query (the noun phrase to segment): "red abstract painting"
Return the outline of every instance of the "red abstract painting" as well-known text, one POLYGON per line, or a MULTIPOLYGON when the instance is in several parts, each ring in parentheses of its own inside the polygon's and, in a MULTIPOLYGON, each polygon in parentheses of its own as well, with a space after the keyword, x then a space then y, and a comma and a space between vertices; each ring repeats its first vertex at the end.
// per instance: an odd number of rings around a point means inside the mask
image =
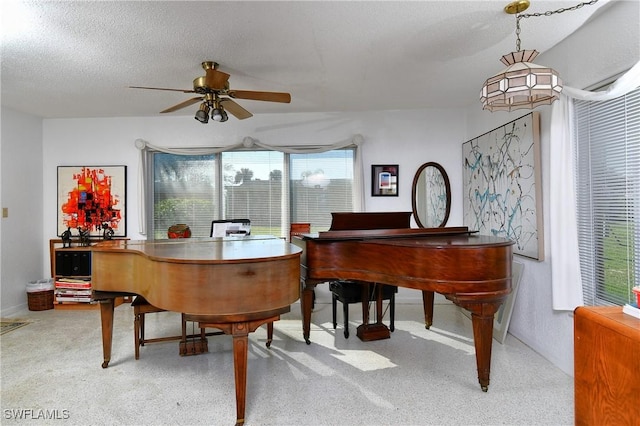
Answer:
POLYGON ((78 235, 80 229, 88 231, 91 236, 100 236, 106 228, 112 229, 115 236, 126 236, 125 215, 126 175, 126 166, 83 166, 79 167, 59 166, 58 171, 58 236, 69 228, 74 235, 78 235))

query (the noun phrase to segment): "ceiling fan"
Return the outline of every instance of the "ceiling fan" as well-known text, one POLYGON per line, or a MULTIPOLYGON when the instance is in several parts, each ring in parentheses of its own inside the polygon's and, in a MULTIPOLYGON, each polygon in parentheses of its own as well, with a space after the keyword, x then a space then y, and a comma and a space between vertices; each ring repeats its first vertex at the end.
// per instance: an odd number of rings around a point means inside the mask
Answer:
POLYGON ((202 62, 202 66, 206 73, 206 76, 198 77, 193 81, 193 90, 134 86, 129 86, 130 88, 155 90, 176 91, 187 93, 195 93, 202 95, 187 100, 159 112, 162 113, 170 113, 194 104, 200 102, 201 104, 194 118, 202 123, 207 123, 210 115, 214 121, 223 122, 228 120, 227 111, 240 120, 248 118, 253 115, 232 99, 242 99, 273 102, 290 103, 291 97, 290 93, 237 90, 230 89, 228 80, 231 75, 218 70, 219 63, 210 61, 202 62))

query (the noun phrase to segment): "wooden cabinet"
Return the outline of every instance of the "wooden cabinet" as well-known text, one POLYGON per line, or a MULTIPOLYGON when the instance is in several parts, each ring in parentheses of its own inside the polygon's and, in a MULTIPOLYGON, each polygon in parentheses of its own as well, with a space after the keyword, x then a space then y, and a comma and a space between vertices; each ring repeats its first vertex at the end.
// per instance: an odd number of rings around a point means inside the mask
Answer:
POLYGON ((622 312, 622 307, 580 307, 575 310, 574 323, 574 362, 575 384, 575 425, 640 425, 640 320, 622 312))
MULTIPOLYGON (((78 241, 74 240, 71 247, 64 248, 61 239, 51 239, 49 244, 50 252, 50 259, 51 275, 54 279, 54 282, 62 279, 84 281, 90 282, 92 274, 92 250, 91 246, 87 247, 80 246, 78 241)), ((56 287, 54 295, 54 309, 91 309, 100 306, 96 303, 90 303, 90 299, 84 302, 72 301, 62 302, 58 300, 58 288, 56 287)), ((115 299, 116 307, 124 302, 131 302, 131 298, 127 297, 119 297, 115 299)), ((69 290, 75 289, 80 290, 79 286, 70 286, 69 290)))
POLYGON ((54 308, 91 308, 95 306, 91 303, 91 262, 92 256, 91 247, 83 247, 76 243, 69 247, 63 247, 61 239, 50 240, 51 274, 55 281, 54 308))

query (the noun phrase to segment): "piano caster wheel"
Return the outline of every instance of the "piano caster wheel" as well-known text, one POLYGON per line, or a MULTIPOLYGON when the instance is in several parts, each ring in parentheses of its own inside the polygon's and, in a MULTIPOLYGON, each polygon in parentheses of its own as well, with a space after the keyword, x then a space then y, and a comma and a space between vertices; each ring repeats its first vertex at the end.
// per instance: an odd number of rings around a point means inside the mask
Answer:
POLYGON ((307 345, 311 345, 309 344, 311 343, 309 338, 305 338, 305 342, 307 345))
POLYGON ((102 364, 102 368, 104 369, 108 367, 109 361, 107 361, 105 360, 102 364))
POLYGON ((349 337, 349 331, 347 330, 345 330, 343 334, 344 334, 345 339, 348 339, 349 337))
POLYGON ((271 344, 271 340, 268 340, 266 343, 266 347, 269 348, 270 348, 271 344))
POLYGON ((486 386, 481 386, 482 391, 484 392, 488 392, 488 385, 486 386))

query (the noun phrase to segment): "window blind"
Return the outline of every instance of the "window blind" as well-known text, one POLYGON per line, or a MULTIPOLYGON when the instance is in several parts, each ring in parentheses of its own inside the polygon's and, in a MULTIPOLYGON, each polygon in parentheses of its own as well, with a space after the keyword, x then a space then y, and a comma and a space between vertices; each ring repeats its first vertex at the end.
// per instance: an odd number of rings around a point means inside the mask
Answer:
POLYGON ((160 239, 167 238, 167 230, 172 225, 180 223, 188 224, 193 236, 209 236, 211 221, 218 218, 217 214, 218 186, 216 182, 215 155, 180 155, 157 152, 153 154, 153 199, 152 208, 153 226, 149 229, 154 239, 160 239))
POLYGON ((221 153, 224 190, 222 199, 223 219, 240 219, 245 218, 251 220, 251 234, 256 235, 272 235, 279 236, 286 235, 283 231, 283 196, 286 192, 284 176, 284 153, 276 151, 263 151, 228 151, 221 153))
POLYGON ((353 212, 354 161, 355 149, 348 148, 320 153, 304 154, 290 154, 291 218, 291 222, 307 222, 312 224, 312 232, 324 231, 330 228, 332 216, 332 212, 353 212))
POLYGON ((640 88, 628 94, 609 101, 594 102, 590 101, 574 101, 574 138, 577 168, 576 172, 579 250, 585 305, 619 305, 633 301, 632 286, 639 285, 640 275, 640 167, 640 88))

